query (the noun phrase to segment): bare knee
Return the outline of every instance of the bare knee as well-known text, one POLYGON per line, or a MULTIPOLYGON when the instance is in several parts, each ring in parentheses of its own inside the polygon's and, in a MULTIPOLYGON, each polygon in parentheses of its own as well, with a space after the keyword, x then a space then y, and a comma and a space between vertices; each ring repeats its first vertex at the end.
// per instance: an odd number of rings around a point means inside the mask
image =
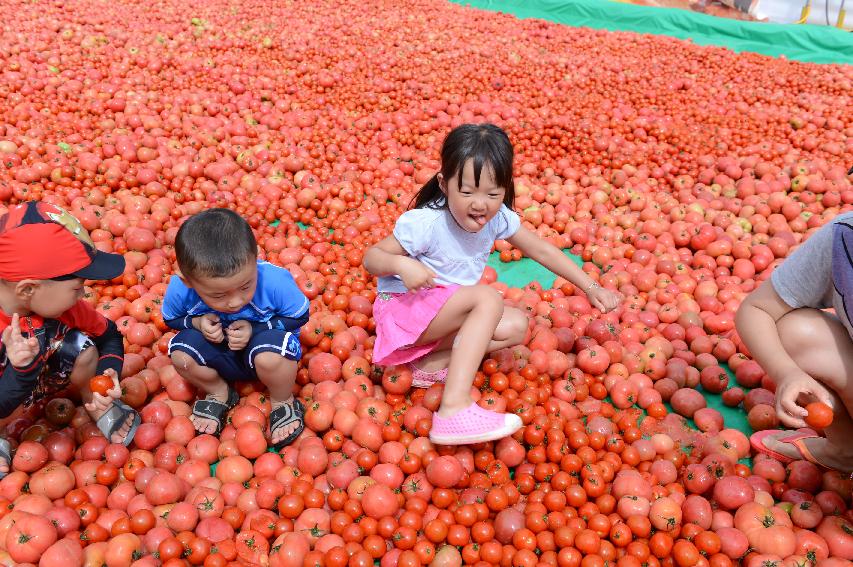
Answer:
POLYGON ((795 360, 800 353, 806 353, 814 347, 815 338, 820 334, 820 330, 818 326, 821 322, 816 318, 806 314, 798 310, 790 312, 777 321, 777 328, 782 344, 785 349, 795 360))
POLYGON ((94 346, 90 346, 79 353, 74 363, 71 374, 72 382, 88 381, 96 372, 99 355, 97 348, 94 346))
POLYGON ((486 310, 491 313, 502 313, 504 308, 503 298, 497 290, 486 285, 478 285, 473 288, 475 293, 475 308, 486 310))
POLYGON ((258 354, 253 360, 253 364, 259 378, 263 378, 281 375, 286 369, 289 361, 294 367, 296 363, 287 359, 279 354, 267 351, 258 354))
POLYGON ((181 376, 185 377, 199 367, 198 363, 188 354, 179 350, 171 352, 171 360, 176 370, 181 376))
POLYGON ((827 314, 811 309, 798 309, 783 316, 777 323, 777 328, 781 342, 786 352, 803 371, 836 390, 846 387, 847 378, 853 371, 853 350, 849 335, 839 320, 827 314))
POLYGON ((93 367, 97 365, 99 354, 97 349, 94 345, 82 350, 75 361, 74 367, 75 371, 79 367, 86 368, 93 367))
POLYGON ((519 344, 523 341, 527 333, 529 326, 529 319, 522 311, 512 308, 505 308, 503 316, 500 325, 502 338, 513 341, 519 344))

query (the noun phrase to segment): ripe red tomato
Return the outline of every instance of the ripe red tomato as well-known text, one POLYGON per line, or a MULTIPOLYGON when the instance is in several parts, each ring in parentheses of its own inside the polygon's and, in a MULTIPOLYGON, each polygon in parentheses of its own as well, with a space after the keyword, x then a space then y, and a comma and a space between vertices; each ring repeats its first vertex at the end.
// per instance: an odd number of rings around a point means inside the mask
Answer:
POLYGON ((99 374, 90 379, 89 386, 92 392, 105 396, 109 394, 108 393, 114 386, 114 382, 112 378, 104 374, 99 374))
POLYGON ((815 429, 823 429, 832 424, 834 414, 831 408, 827 405, 821 402, 812 402, 805 407, 808 414, 805 418, 806 424, 815 429))

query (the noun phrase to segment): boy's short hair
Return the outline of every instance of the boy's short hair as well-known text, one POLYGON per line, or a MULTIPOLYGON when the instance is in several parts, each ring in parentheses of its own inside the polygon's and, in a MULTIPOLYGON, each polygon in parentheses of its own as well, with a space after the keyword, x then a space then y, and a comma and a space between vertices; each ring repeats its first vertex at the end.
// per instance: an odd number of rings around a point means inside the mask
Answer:
POLYGON ((241 216, 231 210, 223 208, 212 208, 196 214, 184 222, 176 234, 175 247, 177 263, 183 275, 189 277, 228 277, 236 273, 250 261, 257 259, 257 243, 251 228, 241 216))

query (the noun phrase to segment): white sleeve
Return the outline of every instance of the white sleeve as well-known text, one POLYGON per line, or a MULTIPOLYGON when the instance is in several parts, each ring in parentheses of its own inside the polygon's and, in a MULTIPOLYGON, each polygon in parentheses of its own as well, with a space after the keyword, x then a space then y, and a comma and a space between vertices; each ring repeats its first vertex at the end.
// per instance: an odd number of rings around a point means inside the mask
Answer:
POLYGON ((398 218, 393 231, 394 236, 409 256, 414 257, 421 255, 427 250, 430 242, 429 236, 431 232, 431 226, 435 216, 430 209, 414 209, 404 213, 398 218))
POLYGON ((519 215, 505 205, 501 205, 498 213, 493 220, 495 223, 495 240, 502 240, 512 237, 517 232, 521 225, 519 215))

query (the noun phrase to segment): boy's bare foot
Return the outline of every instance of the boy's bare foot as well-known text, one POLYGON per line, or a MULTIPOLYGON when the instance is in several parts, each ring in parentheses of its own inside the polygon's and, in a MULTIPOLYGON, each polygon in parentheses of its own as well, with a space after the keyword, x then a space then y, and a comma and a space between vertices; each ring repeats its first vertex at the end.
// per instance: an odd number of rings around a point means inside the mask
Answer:
MULTIPOLYGON (((113 406, 113 402, 121 397, 121 391, 118 386, 108 392, 109 396, 104 396, 97 393, 92 394, 93 397, 91 402, 84 404, 86 410, 91 418, 95 423, 113 406)), ((134 419, 134 415, 129 415, 123 425, 111 435, 109 440, 114 443, 123 443, 127 437, 131 429, 134 419)))
MULTIPOLYGON (((199 416, 194 413, 189 417, 197 432, 201 434, 216 434, 219 429, 220 425, 216 420, 199 416)), ((217 402, 224 405, 228 405, 229 391, 227 384, 223 381, 221 385, 217 385, 212 392, 209 392, 204 399, 217 402)))
POLYGON ((271 400, 271 444, 275 446, 292 435, 302 427, 304 427, 304 417, 298 416, 297 405, 301 406, 301 402, 299 402, 293 396, 283 401, 271 400), (272 415, 278 410, 285 406, 289 406, 294 414, 285 424, 273 429, 272 415))

